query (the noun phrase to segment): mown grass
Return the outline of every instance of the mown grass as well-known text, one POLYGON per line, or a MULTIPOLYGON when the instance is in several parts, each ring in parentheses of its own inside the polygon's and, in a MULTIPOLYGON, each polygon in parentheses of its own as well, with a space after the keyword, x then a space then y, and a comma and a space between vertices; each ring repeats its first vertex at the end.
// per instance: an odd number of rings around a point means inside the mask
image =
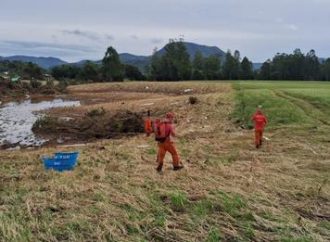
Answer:
POLYGON ((321 87, 309 89, 289 89, 285 90, 286 93, 293 96, 304 100, 314 106, 314 107, 319 109, 329 115, 330 115, 330 90, 327 85, 323 85, 325 86, 321 88, 321 87))
POLYGON ((318 108, 323 112, 329 114, 330 100, 330 84, 323 82, 279 82, 239 82, 232 84, 237 91, 236 96, 236 107, 233 116, 236 122, 244 125, 249 128, 252 128, 251 116, 259 105, 261 105, 263 110, 269 119, 269 127, 278 127, 282 125, 286 125, 299 124, 297 125, 312 124, 316 122, 318 117, 313 117, 319 114, 314 112, 313 107, 318 108), (292 100, 292 97, 299 98, 303 100, 292 100))

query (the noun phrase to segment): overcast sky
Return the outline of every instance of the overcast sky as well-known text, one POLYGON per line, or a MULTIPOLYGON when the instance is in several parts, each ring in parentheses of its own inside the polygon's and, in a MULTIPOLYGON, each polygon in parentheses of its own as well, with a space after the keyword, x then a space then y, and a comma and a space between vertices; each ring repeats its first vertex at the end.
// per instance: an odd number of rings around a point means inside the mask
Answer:
POLYGON ((37 56, 53 56, 61 58, 67 61, 75 61, 83 59, 99 59, 103 57, 106 47, 112 45, 121 53, 126 52, 139 55, 150 55, 155 47, 160 48, 167 43, 169 38, 175 38, 184 37, 185 41, 213 46, 217 46, 223 50, 240 50, 242 56, 247 56, 255 62, 262 62, 271 57, 278 52, 291 52, 298 47, 304 52, 314 48, 319 57, 330 57, 330 0, 122 0, 118 1, 110 0, 0 0, 0 56, 6 56, 19 54, 37 56))

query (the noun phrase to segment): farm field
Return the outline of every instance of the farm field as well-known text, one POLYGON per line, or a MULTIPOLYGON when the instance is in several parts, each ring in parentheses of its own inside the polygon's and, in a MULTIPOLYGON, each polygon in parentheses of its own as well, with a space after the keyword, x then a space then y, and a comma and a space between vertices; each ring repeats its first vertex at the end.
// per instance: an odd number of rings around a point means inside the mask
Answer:
POLYGON ((68 87, 68 98, 82 101, 81 107, 50 110, 48 115, 56 117, 84 118, 84 113, 103 108, 106 115, 126 111, 142 113, 150 109, 155 116, 164 115, 168 110, 176 113, 177 147, 185 168, 179 171, 172 171, 170 158, 167 154, 163 175, 155 172, 157 145, 153 139, 141 133, 127 136, 123 135, 114 139, 100 139, 76 146, 60 145, 45 147, 36 150, 0 151, 0 241, 219 241, 281 241, 285 242, 330 241, 330 83, 320 82, 275 82, 241 81, 236 82, 160 82, 100 83, 68 87), (39 156, 59 150, 78 150, 80 154, 78 166, 71 172, 58 173, 45 171, 39 156), (260 150, 255 149, 253 139, 254 135, 250 119, 257 105, 261 105, 269 120, 265 135, 268 139, 260 150), (188 100, 192 95, 198 99, 197 104, 190 104, 188 100))

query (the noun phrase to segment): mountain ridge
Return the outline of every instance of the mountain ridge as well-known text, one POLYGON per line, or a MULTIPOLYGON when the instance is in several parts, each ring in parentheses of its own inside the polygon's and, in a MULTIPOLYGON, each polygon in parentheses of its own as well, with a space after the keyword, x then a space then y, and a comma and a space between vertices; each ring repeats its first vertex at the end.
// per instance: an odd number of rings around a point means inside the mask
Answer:
MULTIPOLYGON (((27 62, 31 62, 36 64, 45 69, 50 69, 56 66, 67 64, 73 65, 80 66, 84 65, 88 60, 83 60, 75 62, 68 62, 56 57, 45 57, 18 55, 13 55, 15 56, 0 57, 0 60, 18 61, 27 62)), ((223 60, 226 54, 223 50, 216 46, 211 46, 205 45, 189 42, 184 42, 188 53, 192 60, 198 51, 201 52, 204 57, 208 57, 212 55, 218 56, 219 58, 223 60)), ((129 53, 120 53, 119 56, 122 63, 132 65, 137 67, 143 72, 145 71, 145 67, 150 64, 151 59, 151 55, 147 56, 141 55, 136 55, 129 53)), ((253 63, 253 69, 256 70, 260 69, 262 63, 253 63)), ((166 45, 156 52, 162 56, 165 52, 166 45)), ((90 60, 93 62, 99 64, 103 60, 90 60)), ((321 61, 326 59, 320 58, 321 61)))

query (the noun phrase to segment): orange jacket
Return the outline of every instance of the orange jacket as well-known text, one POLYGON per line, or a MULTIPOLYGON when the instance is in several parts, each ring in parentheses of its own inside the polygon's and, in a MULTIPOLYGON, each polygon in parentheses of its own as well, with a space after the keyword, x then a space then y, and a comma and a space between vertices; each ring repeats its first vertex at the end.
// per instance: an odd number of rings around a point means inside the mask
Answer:
POLYGON ((253 115, 252 120, 254 122, 254 126, 256 130, 263 130, 266 125, 268 121, 267 122, 267 117, 264 115, 263 115, 261 111, 258 111, 253 115))
POLYGON ((145 133, 149 135, 150 134, 153 132, 152 123, 151 119, 150 118, 146 118, 148 119, 145 119, 144 126, 145 133))

